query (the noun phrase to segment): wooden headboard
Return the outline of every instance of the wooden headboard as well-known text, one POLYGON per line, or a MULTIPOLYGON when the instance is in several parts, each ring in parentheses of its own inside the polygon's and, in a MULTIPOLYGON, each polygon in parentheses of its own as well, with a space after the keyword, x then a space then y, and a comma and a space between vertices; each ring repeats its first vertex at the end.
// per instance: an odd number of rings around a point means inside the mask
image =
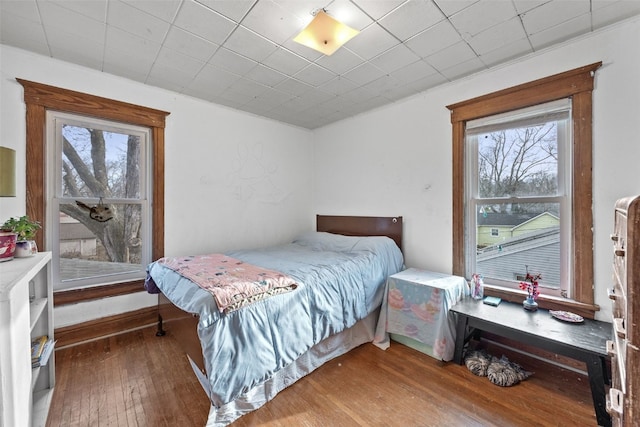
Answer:
POLYGON ((317 231, 356 236, 388 236, 394 241, 402 251, 402 240, 403 220, 402 216, 392 217, 376 217, 354 216, 335 216, 317 215, 316 228, 317 231))

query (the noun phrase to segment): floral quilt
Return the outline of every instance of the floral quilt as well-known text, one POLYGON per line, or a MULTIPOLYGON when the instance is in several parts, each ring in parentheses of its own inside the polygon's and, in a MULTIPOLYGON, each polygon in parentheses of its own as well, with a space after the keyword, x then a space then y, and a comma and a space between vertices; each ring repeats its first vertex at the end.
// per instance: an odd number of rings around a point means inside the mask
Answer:
POLYGON ((269 297, 296 289, 297 285, 294 279, 277 271, 267 269, 221 254, 208 254, 210 255, 191 256, 161 259, 158 262, 175 271, 182 276, 189 279, 205 290, 212 294, 220 311, 227 313, 238 309, 252 303, 269 297))

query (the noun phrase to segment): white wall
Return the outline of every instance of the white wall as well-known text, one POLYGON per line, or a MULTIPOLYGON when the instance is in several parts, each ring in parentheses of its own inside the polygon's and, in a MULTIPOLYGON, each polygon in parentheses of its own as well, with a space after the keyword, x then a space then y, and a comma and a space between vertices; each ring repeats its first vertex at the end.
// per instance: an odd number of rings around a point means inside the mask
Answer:
POLYGON ((316 131, 314 192, 316 211, 338 214, 385 215, 403 215, 405 220, 404 247, 407 265, 450 273, 452 266, 451 222, 452 210, 452 136, 448 105, 547 76, 600 61, 604 64, 596 73, 594 99, 594 122, 593 135, 594 151, 593 172, 594 250, 596 303, 602 307, 596 318, 610 321, 611 305, 605 290, 611 286, 612 262, 610 235, 612 228, 612 208, 617 198, 640 193, 640 179, 637 171, 640 158, 640 140, 636 127, 640 114, 640 56, 637 51, 640 40, 640 19, 636 18, 503 66, 431 90, 369 113, 326 126, 316 131))
MULTIPOLYGON (((603 308, 597 317, 608 321, 611 312, 605 289, 611 285, 611 257, 612 205, 619 197, 640 193, 640 181, 636 173, 640 150, 635 124, 640 116, 640 56, 636 53, 640 36, 640 21, 635 19, 501 67, 417 95, 386 107, 310 132, 70 64, 0 45, 0 142, 17 150, 18 171, 25 171, 25 125, 21 86, 13 80, 17 77, 169 111, 166 133, 165 254, 172 255, 255 246, 288 240, 299 231, 313 228, 314 214, 403 215, 405 220, 405 254, 407 265, 447 272, 451 271, 451 128, 446 105, 598 61, 604 64, 597 73, 594 95, 594 234, 596 301, 603 308)), ((151 305, 156 299, 141 294, 56 309, 57 327, 151 305)), ((25 175, 18 173, 17 198, 0 198, 0 219, 25 213, 25 175)))
MULTIPOLYGON (((128 80, 6 46, 0 45, 0 144, 17 150, 17 198, 0 198, 0 220, 26 213, 25 154, 25 109, 22 87, 15 81, 16 77, 171 112, 167 119, 165 139, 165 254, 169 256, 188 253, 218 252, 241 247, 255 247, 287 241, 299 232, 313 229, 315 223, 310 192, 312 181, 311 165, 313 132, 294 127, 128 80)), ((154 304, 157 298, 143 294, 125 296, 56 309, 56 327, 128 311, 154 304)))

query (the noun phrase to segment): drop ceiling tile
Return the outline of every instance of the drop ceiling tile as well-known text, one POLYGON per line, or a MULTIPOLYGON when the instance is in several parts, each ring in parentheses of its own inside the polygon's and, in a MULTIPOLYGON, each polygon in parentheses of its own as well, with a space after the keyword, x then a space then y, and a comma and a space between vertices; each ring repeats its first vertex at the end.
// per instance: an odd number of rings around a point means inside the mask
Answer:
POLYGON ((533 52, 533 49, 528 39, 524 38, 525 39, 516 40, 506 45, 501 46, 497 49, 486 52, 480 55, 480 58, 484 64, 490 67, 502 63, 506 62, 515 58, 523 56, 533 52))
POLYGON ((198 0, 196 1, 210 9, 215 11, 237 23, 241 21, 242 19, 251 8, 255 2, 255 0, 198 0))
POLYGON ((284 103, 293 97, 292 95, 273 89, 269 89, 250 101, 250 104, 268 111, 284 103))
POLYGON ((244 78, 240 78, 229 86, 229 90, 237 93, 246 95, 250 98, 260 95, 269 89, 267 87, 256 82, 244 78))
POLYGON ((220 95, 212 96, 209 100, 214 103, 218 105, 226 106, 235 109, 241 109, 242 105, 241 103, 237 101, 237 100, 224 98, 220 95))
POLYGON ((400 85, 399 81, 395 78, 389 75, 384 75, 379 78, 362 86, 363 88, 379 94, 385 96, 386 93, 391 91, 400 85))
POLYGON ((0 15, 0 43, 39 53, 46 56, 52 56, 42 27, 40 24, 8 12, 3 11, 0 15))
POLYGON ((431 0, 424 1, 412 1, 406 2, 385 17, 380 21, 380 25, 388 30, 397 37, 400 41, 404 41, 426 29, 445 19, 444 15, 431 0))
POLYGON ((259 64, 244 75, 244 77, 270 87, 274 87, 274 86, 288 78, 287 76, 261 64, 259 64))
POLYGON ((447 69, 477 57, 476 55, 466 42, 462 41, 456 44, 427 57, 425 60, 436 69, 440 71, 447 69))
POLYGON ((475 57, 463 62, 457 63, 450 67, 445 69, 441 70, 441 74, 451 81, 460 78, 467 76, 486 69, 486 65, 477 57, 475 57))
POLYGON ((50 47, 53 56, 62 60, 102 71, 103 61, 104 45, 103 41, 96 41, 88 37, 79 37, 78 34, 68 32, 56 27, 47 29, 47 36, 50 47))
POLYGON ((109 73, 144 83, 153 63, 153 59, 146 58, 134 53, 126 52, 119 49, 115 50, 106 47, 104 58, 103 71, 109 73))
POLYGON ((176 79, 171 76, 171 72, 176 72, 172 70, 165 74, 164 67, 154 67, 151 72, 147 77, 145 83, 147 84, 174 92, 179 93, 183 92, 188 81, 184 79, 176 79))
MULTIPOLYGON (((235 86, 232 85, 219 95, 220 97, 236 101, 237 102, 244 106, 244 105, 252 100, 254 96, 258 96, 258 94, 252 94, 250 90, 238 90, 235 86)), ((241 79, 237 82, 240 86, 238 88, 243 89, 241 79)))
POLYGON ((419 56, 423 58, 445 48, 453 45, 462 40, 459 34, 454 28, 448 20, 444 20, 406 41, 405 45, 419 56))
POLYGON ((163 44, 167 48, 175 50, 198 60, 206 62, 214 53, 218 48, 220 46, 186 31, 176 26, 172 26, 163 44))
POLYGON ((375 20, 379 19, 391 12, 396 8, 403 4, 406 0, 389 0, 385 1, 375 0, 362 0, 357 3, 365 12, 375 20))
POLYGON ((6 14, 20 18, 23 20, 37 23, 41 23, 39 12, 35 0, 25 0, 21 1, 0 1, 0 17, 6 14))
POLYGON ((179 71, 191 79, 202 69, 205 63, 175 50, 164 47, 162 47, 159 52, 154 64, 154 68, 157 65, 171 70, 175 70, 179 71))
POLYGON ((221 94, 241 77, 214 66, 206 64, 197 76, 190 82, 184 92, 194 96, 201 96, 203 94, 208 97, 221 94))
POLYGON ((242 21, 242 25, 280 45, 291 37, 295 37, 304 26, 303 20, 291 13, 285 10, 276 3, 270 0, 263 0, 256 4, 242 21))
POLYGON ((105 23, 107 18, 107 0, 94 0, 90 1, 84 0, 66 0, 62 2, 57 1, 55 2, 47 0, 38 0, 38 3, 41 7, 47 3, 56 3, 57 5, 103 23, 105 23))
POLYGON ((300 96, 308 92, 313 89, 313 87, 298 80, 293 78, 289 78, 284 81, 276 86, 276 89, 289 93, 293 95, 300 96))
POLYGON ((582 34, 589 32, 591 28, 591 19, 589 14, 583 14, 583 15, 547 29, 536 33, 529 36, 529 39, 535 51, 543 48, 582 34))
POLYGON ((517 16, 516 11, 511 2, 499 1, 479 1, 451 16, 449 19, 454 26, 463 37, 463 38, 472 37, 485 30, 517 16))
POLYGON ((345 77, 359 85, 363 85, 372 81, 384 75, 384 72, 379 69, 371 64, 366 62, 344 74, 344 78, 345 77))
POLYGON ((315 64, 310 64, 299 72, 294 75, 295 78, 303 82, 315 87, 319 86, 335 77, 335 74, 315 64))
POLYGON ((406 66, 389 74, 398 80, 406 83, 416 81, 428 76, 432 75, 438 72, 430 65, 423 60, 420 60, 406 66))
POLYGON ((419 60, 420 58, 403 44, 400 44, 388 50, 381 55, 374 58, 369 61, 375 66, 388 73, 391 73, 395 71, 419 60))
POLYGON ((277 45, 241 26, 239 26, 231 35, 227 40, 224 45, 228 49, 233 51, 257 62, 261 62, 277 50, 277 45))
POLYGON ((319 85, 319 89, 331 94, 337 95, 341 95, 346 93, 356 88, 358 86, 353 82, 340 76, 338 76, 333 79, 320 86, 319 85))
POLYGON ((510 44, 517 40, 526 39, 526 34, 519 18, 516 17, 494 26, 472 37, 466 39, 469 44, 477 54, 481 55, 497 49, 502 46, 510 44))
POLYGON ((330 94, 320 90, 312 90, 301 94, 297 96, 302 102, 311 103, 311 105, 319 104, 328 100, 334 97, 335 95, 330 94))
POLYGON ((61 31, 67 34, 72 34, 81 39, 89 39, 104 45, 106 27, 104 23, 88 17, 72 10, 64 8, 57 4, 50 2, 42 2, 39 6, 40 13, 42 18, 47 37, 49 37, 49 33, 53 33, 60 34, 61 31))
POLYGON ((546 30, 590 12, 590 1, 563 1, 555 0, 544 4, 521 15, 523 24, 528 35, 535 34, 546 30))
POLYGON ((293 116, 297 116, 306 110, 313 107, 314 105, 312 101, 298 97, 295 97, 282 104, 280 107, 283 111, 289 112, 293 116))
POLYGON ((640 1, 634 0, 622 0, 618 1, 602 0, 594 0, 592 4, 592 24, 594 29, 600 28, 618 21, 627 17, 640 14, 640 1))
POLYGON ((387 98, 380 96, 375 96, 357 105, 357 109, 354 110, 354 114, 364 112, 375 109, 388 104, 389 100, 387 98))
MULTIPOLYGON (((470 6, 474 4, 479 1, 486 1, 484 0, 433 0, 438 7, 445 15, 445 16, 449 17, 470 6)), ((502 1, 504 0, 497 0, 502 1)))
POLYGON ((309 64, 309 61, 283 48, 279 48, 263 61, 263 64, 283 73, 288 75, 292 75, 301 70, 309 64))
POLYGON ((169 27, 168 23, 160 19, 139 10, 120 1, 114 0, 110 0, 107 13, 107 24, 114 27, 118 28, 143 38, 157 42, 162 42, 167 34, 169 27))
POLYGON ((363 102, 376 96, 376 94, 370 90, 362 87, 359 87, 341 96, 345 100, 352 104, 359 104, 363 102))
POLYGON ((373 23, 372 19, 364 13, 349 0, 334 0, 326 7, 327 13, 335 19, 355 29, 361 31, 373 23))
POLYGON ((312 12, 314 12, 323 7, 327 4, 320 4, 315 0, 272 0, 276 3, 281 7, 299 18, 303 22, 303 26, 306 26, 313 18, 312 12))
POLYGON ((174 22, 174 24, 184 30, 199 36, 209 41, 221 45, 237 25, 235 23, 199 3, 192 0, 185 0, 179 10, 174 22))
POLYGON ((432 88, 447 82, 448 80, 443 75, 439 73, 435 73, 422 78, 407 84, 406 86, 400 88, 398 89, 408 88, 414 93, 418 93, 432 88))
POLYGON ((141 61, 148 62, 150 66, 155 59, 160 49, 161 44, 132 34, 115 27, 107 26, 106 41, 106 50, 111 52, 112 56, 120 52, 139 57, 141 61))
POLYGON ((513 0, 514 5, 518 14, 522 14, 528 12, 528 11, 540 6, 545 3, 552 1, 553 0, 513 0))
POLYGON ((347 48, 340 48, 335 53, 330 56, 322 56, 315 62, 319 65, 337 74, 342 74, 354 68, 362 62, 362 58, 361 58, 347 48))
POLYGON ((208 62, 208 63, 241 76, 245 74, 259 64, 255 61, 238 54, 223 47, 218 50, 208 62))
POLYGON ((183 0, 160 0, 162 1, 154 0, 121 0, 133 7, 158 18, 170 23, 175 19, 179 7, 183 0))
POLYGON ((377 24, 373 24, 365 29, 353 38, 347 42, 344 46, 359 56, 367 60, 377 56, 380 52, 399 44, 398 40, 377 24))

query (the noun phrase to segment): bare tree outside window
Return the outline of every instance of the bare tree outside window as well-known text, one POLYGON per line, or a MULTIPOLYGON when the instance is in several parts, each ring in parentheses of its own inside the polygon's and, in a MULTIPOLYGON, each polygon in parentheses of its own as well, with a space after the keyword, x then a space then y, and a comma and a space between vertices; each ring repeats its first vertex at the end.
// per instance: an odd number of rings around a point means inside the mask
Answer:
POLYGON ((59 219, 53 228, 53 235, 58 244, 53 250, 59 262, 54 272, 59 288, 63 289, 138 280, 144 278, 145 267, 150 261, 151 244, 149 238, 151 224, 148 216, 151 204, 147 194, 149 164, 148 149, 150 138, 150 128, 50 111, 48 124, 54 157, 55 179, 51 201, 51 214, 59 219))
MULTIPOLYGON (((97 199, 108 200, 137 199, 140 195, 140 151, 139 136, 129 135, 70 125, 63 125, 62 196, 81 200, 92 200, 97 199)), ((140 238, 141 214, 139 206, 121 202, 107 204, 114 218, 104 222, 97 221, 91 218, 86 209, 77 204, 61 204, 60 211, 80 222, 96 236, 104 250, 103 261, 134 263, 140 263, 140 238)))
POLYGON ((469 160, 474 163, 468 170, 473 171, 470 179, 469 220, 475 224, 476 234, 472 236, 475 255, 471 266, 472 272, 482 274, 486 282, 511 286, 517 283, 517 278, 526 267, 543 275, 541 286, 551 289, 559 289, 562 275, 561 232, 564 190, 562 182, 562 168, 566 167, 561 155, 567 148, 561 146, 569 141, 566 135, 568 112, 549 114, 537 112, 530 116, 516 112, 510 118, 507 114, 496 119, 490 117, 484 124, 469 126, 467 137, 470 149, 469 160))

